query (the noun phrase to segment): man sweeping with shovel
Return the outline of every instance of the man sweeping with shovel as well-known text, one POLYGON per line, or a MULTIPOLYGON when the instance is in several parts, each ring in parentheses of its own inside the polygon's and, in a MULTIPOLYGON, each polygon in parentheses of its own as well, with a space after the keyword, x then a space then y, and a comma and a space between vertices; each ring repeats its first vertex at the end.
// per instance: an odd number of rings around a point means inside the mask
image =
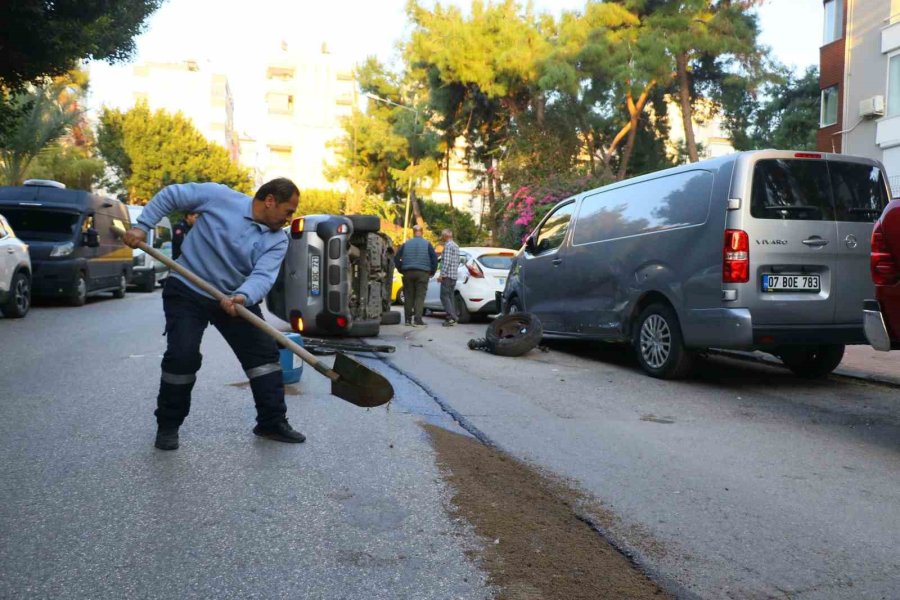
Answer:
POLYGON ((182 253, 177 262, 225 293, 226 297, 219 302, 174 271, 167 280, 163 294, 163 304, 166 320, 167 349, 163 357, 160 387, 155 414, 159 425, 154 446, 162 450, 173 450, 179 447, 179 428, 189 412, 192 391, 201 362, 200 346, 204 330, 210 323, 218 329, 237 356, 249 380, 257 411, 257 424, 252 431, 256 435, 286 443, 303 443, 306 437, 293 429, 287 421, 284 388, 277 344, 273 339, 239 316, 235 305, 242 305, 261 318, 259 305, 274 283, 288 246, 288 238, 282 229, 296 210, 300 191, 290 179, 280 178, 263 184, 252 198, 218 183, 196 183, 169 185, 154 196, 142 212, 135 227, 124 235, 124 242, 133 248, 146 240, 147 234, 164 216, 174 211, 197 212, 199 216, 190 236, 185 239, 182 253))

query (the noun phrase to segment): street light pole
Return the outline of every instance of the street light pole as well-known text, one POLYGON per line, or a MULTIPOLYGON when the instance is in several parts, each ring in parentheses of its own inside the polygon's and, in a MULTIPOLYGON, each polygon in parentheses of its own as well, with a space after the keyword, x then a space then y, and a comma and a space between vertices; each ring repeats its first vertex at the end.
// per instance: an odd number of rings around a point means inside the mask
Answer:
MULTIPOLYGON (((371 93, 366 93, 365 96, 370 99, 376 101, 381 102, 410 111, 414 113, 414 132, 417 128, 418 118, 418 110, 415 106, 411 107, 376 95, 371 93)), ((408 184, 408 190, 405 211, 403 231, 403 243, 407 240, 408 236, 411 202, 411 196, 413 185, 413 179, 411 175, 408 184)), ((415 157, 411 157, 411 166, 415 169, 415 157)))

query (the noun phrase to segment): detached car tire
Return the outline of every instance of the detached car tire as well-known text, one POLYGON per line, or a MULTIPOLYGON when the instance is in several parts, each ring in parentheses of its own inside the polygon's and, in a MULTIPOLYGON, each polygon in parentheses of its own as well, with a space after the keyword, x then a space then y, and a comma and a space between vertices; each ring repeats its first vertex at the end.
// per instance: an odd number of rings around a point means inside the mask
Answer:
POLYGON ((354 234, 361 233, 374 233, 380 231, 380 221, 379 217, 371 215, 348 215, 347 218, 349 218, 353 226, 353 230, 354 234))
POLYGON ((681 379, 687 377, 691 372, 695 363, 696 354, 685 348, 679 322, 673 309, 664 304, 656 303, 650 305, 641 312, 636 323, 633 342, 639 363, 644 371, 651 376, 660 379, 681 379))
POLYGON ((541 341, 543 334, 542 324, 537 317, 529 313, 518 313, 499 316, 489 324, 485 337, 489 350, 500 356, 514 357, 523 355, 537 346, 541 341))
POLYGON ((397 325, 401 323, 401 313, 397 311, 390 311, 383 314, 381 320, 381 325, 397 325))
POLYGON ((830 374, 840 363, 843 357, 845 349, 845 345, 819 345, 817 346, 806 346, 795 348, 784 349, 778 354, 782 361, 792 372, 801 377, 808 378, 822 378, 830 374))

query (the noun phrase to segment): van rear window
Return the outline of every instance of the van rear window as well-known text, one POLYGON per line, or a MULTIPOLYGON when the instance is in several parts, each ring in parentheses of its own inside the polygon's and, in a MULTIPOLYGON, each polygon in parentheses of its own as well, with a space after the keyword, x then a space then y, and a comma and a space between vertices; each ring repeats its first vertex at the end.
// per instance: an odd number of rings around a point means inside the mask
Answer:
POLYGON ((11 226, 20 238, 25 240, 48 241, 60 241, 72 239, 80 216, 75 213, 42 209, 28 209, 14 208, 12 209, 5 209, 4 214, 11 226))
POLYGON ((839 221, 862 222, 872 223, 878 219, 889 200, 886 185, 881 170, 877 167, 865 164, 831 161, 828 166, 830 171, 836 211, 836 217, 839 221))
POLYGON ((834 212, 830 196, 826 161, 801 160, 765 159, 757 162, 754 169, 751 208, 751 215, 758 219, 799 220, 821 221, 834 219, 834 212))

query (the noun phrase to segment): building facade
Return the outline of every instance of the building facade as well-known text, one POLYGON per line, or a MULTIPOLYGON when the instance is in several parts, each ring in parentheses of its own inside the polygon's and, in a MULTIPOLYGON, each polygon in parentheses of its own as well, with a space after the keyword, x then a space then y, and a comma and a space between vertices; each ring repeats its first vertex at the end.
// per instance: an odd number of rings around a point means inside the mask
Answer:
POLYGON ((900 0, 824 0, 823 45, 820 50, 820 81, 821 97, 820 126, 817 136, 817 148, 822 151, 861 155, 882 161, 886 167, 894 196, 900 195, 900 0))
POLYGON ((234 125, 234 101, 227 77, 204 68, 195 59, 172 63, 143 63, 133 67, 133 98, 134 102, 145 101, 152 110, 164 110, 171 113, 182 112, 207 139, 220 145, 227 150, 232 161, 237 162, 239 158, 239 141, 234 125))
POLYGON ((264 89, 266 113, 261 126, 255 133, 255 165, 244 164, 257 169, 263 181, 282 176, 292 178, 301 188, 329 189, 345 189, 346 183, 328 181, 326 168, 335 161, 331 143, 345 134, 341 124, 342 119, 351 115, 358 101, 358 93, 351 65, 329 51, 324 45, 319 53, 291 53, 283 43, 279 52, 269 60, 266 68, 264 89))

